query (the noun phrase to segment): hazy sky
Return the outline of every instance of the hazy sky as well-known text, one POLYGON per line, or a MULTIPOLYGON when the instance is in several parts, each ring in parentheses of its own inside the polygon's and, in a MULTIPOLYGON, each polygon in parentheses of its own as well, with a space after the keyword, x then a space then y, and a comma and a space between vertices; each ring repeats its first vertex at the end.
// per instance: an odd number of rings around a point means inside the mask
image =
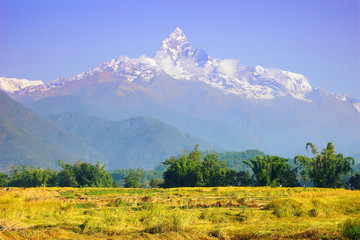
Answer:
POLYGON ((132 57, 138 57, 143 54, 152 56, 162 41, 177 27, 181 28, 191 43, 216 58, 234 58, 240 60, 240 65, 271 67, 287 70, 305 75, 313 87, 321 87, 328 91, 336 91, 350 94, 360 99, 360 83, 359 0, 236 0, 232 1, 224 0, 211 1, 191 0, 172 1, 168 0, 123 0, 119 1, 105 0, 98 1, 84 0, 39 1, 21 0, 0 0, 0 76, 22 78, 47 82, 60 77, 66 77, 88 70, 101 63, 121 55, 132 57))

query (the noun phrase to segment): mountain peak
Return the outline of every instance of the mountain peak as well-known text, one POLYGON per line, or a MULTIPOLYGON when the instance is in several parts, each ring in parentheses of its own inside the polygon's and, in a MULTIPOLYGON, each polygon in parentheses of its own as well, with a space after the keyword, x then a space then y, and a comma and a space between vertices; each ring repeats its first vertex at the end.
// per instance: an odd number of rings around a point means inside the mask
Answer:
MULTIPOLYGON (((184 68, 183 67, 181 62, 185 62, 190 59, 194 59, 198 66, 203 66, 207 62, 209 57, 206 53, 201 50, 197 49, 191 44, 188 41, 185 35, 181 29, 178 26, 169 36, 169 37, 163 40, 158 50, 155 54, 153 59, 161 66, 165 66, 166 69, 168 69, 169 65, 180 66, 180 68, 184 68)), ((180 70, 182 73, 184 69, 180 70)))
POLYGON ((166 52, 172 52, 175 50, 179 50, 183 48, 184 46, 188 46, 189 44, 189 43, 185 35, 181 29, 177 27, 169 36, 169 37, 162 41, 161 45, 159 50, 166 52))
POLYGON ((12 78, 0 77, 0 90, 1 90, 12 93, 18 91, 19 91, 27 87, 32 86, 44 85, 44 83, 42 81, 38 80, 32 80, 22 79, 12 78))
POLYGON ((168 39, 184 40, 188 41, 187 40, 186 37, 183 31, 178 27, 169 35, 168 39))

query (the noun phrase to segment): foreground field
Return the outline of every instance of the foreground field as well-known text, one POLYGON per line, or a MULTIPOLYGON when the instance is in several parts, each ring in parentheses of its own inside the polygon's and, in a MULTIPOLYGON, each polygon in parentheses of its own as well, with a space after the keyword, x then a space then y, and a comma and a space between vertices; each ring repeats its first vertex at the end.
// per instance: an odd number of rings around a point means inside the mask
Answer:
POLYGON ((0 192, 0 239, 217 239, 344 239, 346 235, 346 222, 359 219, 360 215, 360 191, 353 191, 337 189, 245 187, 220 187, 213 188, 140 189, 110 188, 44 188, 12 189, 0 192))

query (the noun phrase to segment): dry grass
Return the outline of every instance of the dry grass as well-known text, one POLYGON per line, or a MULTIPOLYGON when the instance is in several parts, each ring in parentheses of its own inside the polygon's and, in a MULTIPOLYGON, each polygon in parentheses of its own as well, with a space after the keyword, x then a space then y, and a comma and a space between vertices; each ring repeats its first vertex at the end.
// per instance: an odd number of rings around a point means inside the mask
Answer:
POLYGON ((14 189, 4 192, 0 192, 0 239, 233 239, 344 239, 344 228, 360 217, 360 191, 353 191, 337 189, 246 187, 224 187, 222 188, 191 188, 157 189, 91 188, 44 188, 14 189))

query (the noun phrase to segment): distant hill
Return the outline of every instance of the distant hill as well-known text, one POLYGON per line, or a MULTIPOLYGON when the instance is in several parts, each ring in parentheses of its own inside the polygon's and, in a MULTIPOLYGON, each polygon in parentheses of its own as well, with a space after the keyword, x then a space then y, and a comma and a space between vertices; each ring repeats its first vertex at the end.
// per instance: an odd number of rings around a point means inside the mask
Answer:
POLYGON ((228 167, 232 169, 234 169, 238 171, 243 170, 249 171, 250 170, 248 166, 243 163, 244 160, 251 160, 249 159, 254 158, 257 156, 264 156, 265 154, 264 152, 257 150, 246 150, 248 151, 238 152, 224 152, 218 153, 220 162, 221 161, 225 161, 228 167))
MULTIPOLYGON (((237 171, 250 171, 249 167, 242 162, 245 160, 251 160, 249 159, 254 158, 257 156, 265 156, 265 153, 261 151, 257 150, 245 150, 247 151, 237 152, 232 151, 220 152, 213 152, 215 153, 219 156, 219 160, 223 162, 226 162, 227 167, 228 167, 237 171)), ((213 153, 208 151, 209 152, 203 152, 202 156, 206 156, 209 153, 213 153)))
POLYGON ((81 141, 74 135, 58 127, 49 120, 27 109, 7 96, 4 92, 0 91, 0 170, 4 171, 9 170, 12 165, 22 165, 37 166, 53 168, 57 168, 57 160, 61 159, 66 162, 72 162, 78 159, 89 162, 99 161, 107 164, 107 159, 101 154, 81 141))
POLYGON ((122 121, 109 121, 77 113, 56 115, 45 117, 27 109, 7 96, 4 92, 0 92, 0 171, 7 171, 14 165, 23 165, 57 168, 57 161, 73 162, 79 160, 93 163, 97 161, 107 164, 108 169, 138 167, 146 169, 152 168, 169 156, 180 153, 184 149, 192 149, 195 144, 199 144, 204 150, 220 150, 216 146, 184 133, 173 127, 156 120, 142 117, 132 118, 122 121))
POLYGON ((152 169, 158 164, 170 156, 180 154, 183 149, 191 150, 195 144, 199 144, 201 149, 206 150, 218 150, 221 149, 203 140, 191 136, 171 126, 150 118, 144 117, 138 117, 120 121, 110 121, 78 113, 66 113, 62 114, 49 116, 57 125, 78 136, 82 141, 96 149, 109 159, 108 167, 111 169, 122 168, 135 168, 140 167, 146 169, 152 169))

